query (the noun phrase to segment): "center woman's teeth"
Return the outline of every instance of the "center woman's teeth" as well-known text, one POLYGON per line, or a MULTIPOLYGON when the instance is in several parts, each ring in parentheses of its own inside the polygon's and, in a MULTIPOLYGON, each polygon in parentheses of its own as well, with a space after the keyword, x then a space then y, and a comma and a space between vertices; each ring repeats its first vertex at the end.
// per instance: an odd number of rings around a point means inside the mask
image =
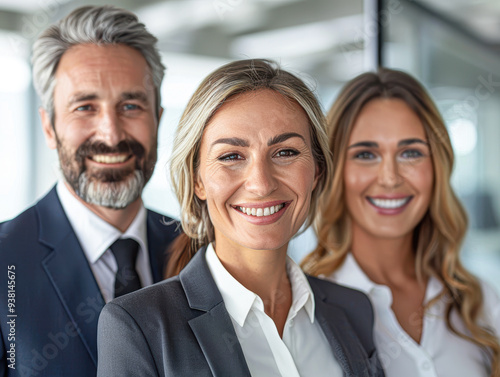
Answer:
POLYGON ((273 214, 277 212, 285 206, 285 204, 281 204, 279 205, 263 208, 255 208, 237 207, 240 211, 248 215, 259 217, 272 215, 273 214))
POLYGON ((395 209, 401 207, 407 203, 412 198, 410 197, 406 197, 408 198, 398 199, 382 199, 368 198, 371 203, 376 206, 381 208, 388 209, 395 209))
POLYGON ((109 164, 121 163, 127 160, 128 156, 129 155, 123 154, 121 155, 93 155, 92 158, 95 162, 109 164))

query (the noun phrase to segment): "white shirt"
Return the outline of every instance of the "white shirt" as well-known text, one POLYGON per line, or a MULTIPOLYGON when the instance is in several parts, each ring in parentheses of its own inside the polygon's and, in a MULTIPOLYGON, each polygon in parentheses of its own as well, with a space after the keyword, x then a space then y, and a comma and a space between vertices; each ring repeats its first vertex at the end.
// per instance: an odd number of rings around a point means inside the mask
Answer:
MULTIPOLYGON (((346 286, 360 290, 369 296, 374 307, 375 317, 374 337, 379 357, 387 377, 490 377, 490 361, 484 352, 476 345, 457 336, 447 328, 445 318, 446 298, 443 298, 428 309, 424 315, 421 342, 417 343, 403 330, 391 308, 392 302, 392 295, 390 290, 387 286, 374 284, 360 268, 352 254, 349 253, 341 267, 331 275, 329 279, 346 286)), ((484 298, 484 312, 482 324, 487 324, 496 334, 500 334, 500 299, 492 288, 483 283, 482 286, 484 298)), ((431 278, 427 285, 424 302, 427 303, 441 292, 443 286, 436 278, 431 278)), ((455 312, 451 317, 452 322, 459 331, 463 332, 466 327, 455 312)))
POLYGON ((303 272, 291 259, 287 257, 287 271, 292 290, 292 303, 281 339, 273 321, 264 311, 264 305, 262 299, 242 285, 223 267, 211 244, 207 247, 206 258, 210 271, 221 294, 226 308, 231 318, 236 334, 252 376, 261 376, 272 377, 276 376, 289 377, 309 376, 314 377, 331 376, 329 377, 343 376, 343 371, 334 356, 330 346, 322 330, 314 316, 315 303, 313 293, 303 272))
POLYGON ((116 259, 109 248, 118 238, 131 238, 139 243, 139 251, 136 264, 136 268, 143 286, 151 285, 153 282, 148 253, 147 234, 147 210, 142 205, 128 229, 123 233, 102 219, 86 207, 70 193, 64 183, 60 181, 57 185, 56 190, 63 208, 82 248, 99 287, 106 304, 114 298, 114 286, 117 267, 116 259))

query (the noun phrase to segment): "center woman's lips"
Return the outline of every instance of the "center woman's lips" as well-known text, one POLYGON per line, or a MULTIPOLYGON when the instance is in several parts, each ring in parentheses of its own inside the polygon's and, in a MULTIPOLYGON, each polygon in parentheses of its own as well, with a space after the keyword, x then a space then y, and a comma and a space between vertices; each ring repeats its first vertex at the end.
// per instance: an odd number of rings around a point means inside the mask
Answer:
POLYGON ((292 201, 272 201, 274 202, 260 203, 243 203, 230 206, 251 222, 257 224, 266 224, 274 222, 278 220, 284 213, 291 202, 292 201))

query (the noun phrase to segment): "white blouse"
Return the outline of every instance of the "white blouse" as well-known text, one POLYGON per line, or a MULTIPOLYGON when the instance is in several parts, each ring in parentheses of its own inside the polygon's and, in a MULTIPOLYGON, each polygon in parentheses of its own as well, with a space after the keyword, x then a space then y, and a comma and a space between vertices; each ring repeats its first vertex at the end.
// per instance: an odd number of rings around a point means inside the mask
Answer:
MULTIPOLYGON (((374 284, 360 268, 352 254, 349 253, 341 267, 331 275, 329 279, 340 284, 362 291, 370 297, 375 313, 374 337, 379 357, 387 377, 488 377, 490 373, 490 360, 487 354, 474 344, 457 336, 447 328, 445 320, 446 299, 444 297, 429 308, 424 315, 421 341, 419 345, 403 330, 391 308, 392 302, 392 295, 390 290, 387 286, 374 284)), ((500 300, 498 294, 489 286, 482 282, 484 301, 484 312, 481 323, 493 330, 496 334, 500 334, 500 300)), ((428 283, 424 302, 427 303, 441 292, 442 285, 436 278, 431 278, 428 283)), ((464 332, 466 328, 455 312, 451 317, 452 323, 458 331, 464 332)))
POLYGON ((337 377, 343 376, 343 372, 333 353, 326 337, 314 316, 314 295, 305 275, 291 259, 287 257, 287 271, 292 290, 292 303, 281 338, 273 321, 264 311, 264 303, 260 297, 243 286, 226 270, 218 258, 211 244, 207 247, 206 259, 213 278, 222 296, 224 303, 232 321, 236 334, 252 376, 281 377, 290 377, 309 376, 320 377, 324 376, 337 377))

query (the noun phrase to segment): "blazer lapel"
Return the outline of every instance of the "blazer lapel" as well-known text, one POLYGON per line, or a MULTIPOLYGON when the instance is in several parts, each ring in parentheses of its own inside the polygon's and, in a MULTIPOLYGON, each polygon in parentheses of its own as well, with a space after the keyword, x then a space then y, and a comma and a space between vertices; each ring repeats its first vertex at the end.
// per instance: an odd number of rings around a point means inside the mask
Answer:
POLYGON ((316 290, 312 284, 315 296, 315 316, 331 346, 334 353, 346 377, 350 376, 355 377, 365 376, 370 369, 367 362, 368 357, 348 319, 343 311, 335 305, 326 301, 324 295, 316 290))
POLYGON ((205 248, 201 248, 195 255, 192 260, 179 276, 191 309, 205 312, 192 319, 189 323, 214 376, 219 377, 227 376, 238 377, 247 377, 251 376, 231 320, 220 294, 210 272, 205 260, 205 248))
POLYGON ((52 249, 42 262, 44 268, 67 315, 76 328, 82 341, 87 349, 95 364, 97 365, 97 323, 99 314, 105 303, 86 258, 63 210, 56 193, 55 188, 36 206, 39 213, 40 242, 52 249))

